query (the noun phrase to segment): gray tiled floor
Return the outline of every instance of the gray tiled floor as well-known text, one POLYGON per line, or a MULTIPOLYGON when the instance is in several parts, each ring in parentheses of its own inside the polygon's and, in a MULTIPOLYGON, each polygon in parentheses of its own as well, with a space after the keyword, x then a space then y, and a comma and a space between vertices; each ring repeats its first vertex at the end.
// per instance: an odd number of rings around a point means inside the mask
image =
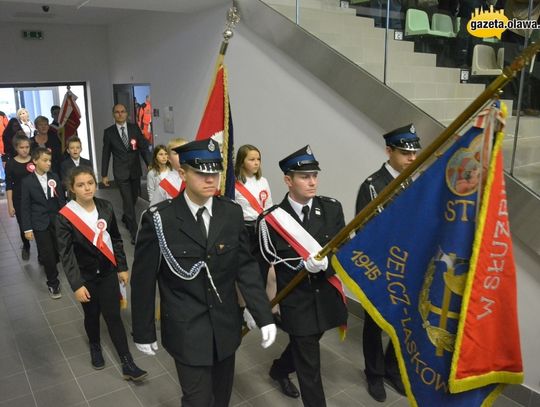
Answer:
MULTIPOLYGON (((121 377, 116 354, 104 326, 102 338, 106 362, 105 370, 97 371, 91 369, 81 307, 75 302, 65 278, 61 273, 63 296, 59 301, 48 298, 43 272, 37 263, 35 246, 32 245, 30 262, 20 260, 20 240, 15 219, 6 217, 7 210, 5 200, 0 200, 0 407, 15 406, 63 407, 76 406, 106 407, 143 406, 179 406, 181 393, 173 362, 170 356, 161 349, 155 358, 143 355, 130 346, 138 364, 150 373, 148 379, 140 385, 124 381, 121 377)), ((323 380, 329 407, 382 406, 403 407, 408 405, 407 400, 388 388, 388 400, 384 403, 377 403, 368 396, 365 385, 361 344, 362 320, 352 315, 349 320, 349 332, 345 342, 341 342, 335 331, 327 332, 321 342, 323 380)), ((235 380, 231 406, 254 407, 302 406, 301 401, 284 397, 267 374, 272 359, 278 356, 286 344, 288 338, 280 332, 277 343, 267 350, 261 349, 259 335, 253 332, 246 336, 237 354, 235 380)), ((519 405, 502 396, 496 403, 496 407, 515 407, 519 405)), ((128 309, 122 314, 128 331, 130 318, 128 309)), ((126 247, 128 258, 132 258, 134 248, 127 242, 126 247)), ((118 203, 117 193, 107 192, 107 197, 118 203)))

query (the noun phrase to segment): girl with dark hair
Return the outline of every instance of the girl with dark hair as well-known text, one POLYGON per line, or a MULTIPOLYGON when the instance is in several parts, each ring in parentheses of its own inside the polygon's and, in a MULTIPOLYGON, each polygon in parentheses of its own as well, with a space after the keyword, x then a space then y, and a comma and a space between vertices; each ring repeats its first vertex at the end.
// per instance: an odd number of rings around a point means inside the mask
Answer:
MULTIPOLYGON (((26 239, 24 231, 22 227, 21 214, 21 210, 22 180, 27 176, 34 172, 35 166, 31 160, 30 151, 30 141, 22 131, 10 139, 11 149, 15 152, 15 156, 7 161, 5 170, 6 176, 6 190, 8 209, 8 215, 11 217, 16 217, 19 225, 20 233, 23 244, 21 255, 23 261, 28 261, 30 253, 30 242, 26 239)), ((8 132, 9 126, 4 133, 8 132)), ((17 119, 13 119, 18 124, 17 119)))
POLYGON ((95 197, 97 181, 92 169, 81 166, 73 169, 70 173, 67 184, 74 199, 69 202, 59 212, 56 228, 59 252, 64 271, 77 300, 82 304, 84 315, 84 324, 90 345, 91 364, 95 370, 103 369, 105 364, 100 343, 100 314, 104 317, 112 341, 121 361, 123 378, 127 380, 140 381, 148 374, 135 364, 129 351, 126 333, 120 314, 120 284, 127 285, 129 278, 125 252, 112 205, 109 201, 95 197))
POLYGON ((10 159, 14 157, 16 154, 13 144, 13 139, 15 135, 18 131, 22 131, 20 124, 17 118, 13 118, 8 121, 8 123, 2 135, 4 146, 4 150, 3 161, 6 162, 10 159))
POLYGON ((166 145, 158 145, 154 147, 152 161, 148 168, 147 179, 147 189, 149 202, 154 202, 154 197, 161 181, 168 175, 172 168, 169 159, 166 145))

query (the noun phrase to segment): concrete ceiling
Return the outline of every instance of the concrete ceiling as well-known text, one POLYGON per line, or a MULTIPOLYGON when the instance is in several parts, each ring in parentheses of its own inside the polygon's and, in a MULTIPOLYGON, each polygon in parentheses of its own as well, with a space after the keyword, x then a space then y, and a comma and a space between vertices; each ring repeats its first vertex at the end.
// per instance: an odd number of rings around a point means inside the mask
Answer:
POLYGON ((119 19, 134 14, 139 14, 150 11, 181 13, 191 13, 201 11, 208 8, 228 3, 232 4, 232 0, 44 0, 40 1, 32 0, 18 0, 16 1, 0 1, 0 22, 28 22, 54 24, 77 24, 108 25, 119 19), (49 6, 48 13, 43 10, 43 5, 49 6))

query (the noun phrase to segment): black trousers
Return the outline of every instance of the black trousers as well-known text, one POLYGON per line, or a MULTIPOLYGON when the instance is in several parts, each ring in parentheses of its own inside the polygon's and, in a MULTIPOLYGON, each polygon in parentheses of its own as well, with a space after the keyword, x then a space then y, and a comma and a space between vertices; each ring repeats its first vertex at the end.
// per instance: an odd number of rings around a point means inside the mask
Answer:
POLYGON ((123 207, 123 215, 128 229, 132 238, 135 238, 137 231, 137 222, 135 212, 135 205, 141 190, 140 178, 132 178, 125 180, 115 180, 116 184, 117 184, 121 195, 123 207))
POLYGON ((192 366, 183 364, 176 360, 175 362, 179 380, 182 390, 182 407, 227 407, 231 397, 234 377, 235 357, 235 353, 229 357, 221 361, 217 361, 211 366, 192 366))
POLYGON ((120 298, 119 283, 117 274, 113 272, 106 275, 84 283, 91 296, 90 302, 85 303, 81 303, 84 311, 84 325, 90 343, 100 343, 100 315, 103 315, 113 344, 119 356, 124 356, 130 353, 129 351, 126 334, 120 314, 120 298))
POLYGON ((320 370, 320 350, 319 341, 323 334, 319 334, 306 336, 299 336, 289 335, 290 341, 286 348, 279 359, 274 360, 271 370, 272 377, 286 377, 287 375, 296 371, 300 388, 302 400, 305 407, 325 407, 326 404, 320 370))
POLYGON ((400 377, 399 369, 395 352, 392 342, 390 341, 385 352, 383 351, 382 338, 382 330, 366 312, 363 330, 363 350, 365 362, 365 373, 368 378, 371 378, 388 376, 396 378, 400 377))
POLYGON ((15 213, 17 221, 19 226, 21 239, 24 247, 28 249, 30 248, 30 243, 31 242, 26 239, 25 234, 22 228, 21 212, 21 208, 20 205, 16 205, 14 202, 15 213))
POLYGON ((51 222, 46 230, 41 231, 33 230, 33 233, 39 253, 39 256, 44 267, 47 279, 47 286, 55 288, 59 285, 57 264, 59 260, 57 242, 54 224, 51 222))

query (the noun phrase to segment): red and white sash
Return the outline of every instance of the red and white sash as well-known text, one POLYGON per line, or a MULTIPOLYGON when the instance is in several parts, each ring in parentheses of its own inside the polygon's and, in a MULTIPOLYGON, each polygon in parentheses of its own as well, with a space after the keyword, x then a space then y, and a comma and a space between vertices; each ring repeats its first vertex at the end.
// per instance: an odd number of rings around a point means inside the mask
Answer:
POLYGON ((179 195, 182 189, 183 182, 179 175, 177 171, 173 170, 167 174, 167 176, 160 181, 159 186, 161 188, 164 190, 168 197, 173 198, 179 195))
POLYGON ((111 237, 107 230, 107 224, 105 220, 99 218, 95 225, 87 221, 87 213, 75 200, 71 200, 58 212, 67 218, 78 231, 82 233, 84 237, 96 247, 103 255, 109 259, 115 267, 117 264, 114 254, 111 237))
MULTIPOLYGON (((303 226, 298 223, 288 212, 278 207, 264 218, 281 237, 289 243, 296 253, 306 260, 311 253, 318 252, 322 249, 321 245, 316 241, 314 237, 305 230, 303 226)), ((245 197, 252 207, 260 214, 263 210, 261 206, 253 195, 247 189, 244 185, 237 181, 235 185, 238 192, 245 197)), ((335 287, 338 291, 344 303, 346 302, 346 298, 341 281, 337 277, 336 275, 332 275, 327 279, 330 284, 335 287)))
POLYGON ((269 194, 265 191, 261 191, 262 194, 262 192, 266 192, 266 196, 263 201, 261 198, 261 200, 263 205, 262 206, 259 202, 253 195, 245 186, 245 185, 238 181, 235 182, 235 187, 238 192, 244 197, 255 211, 259 214, 263 211, 264 202, 267 198, 269 194))

